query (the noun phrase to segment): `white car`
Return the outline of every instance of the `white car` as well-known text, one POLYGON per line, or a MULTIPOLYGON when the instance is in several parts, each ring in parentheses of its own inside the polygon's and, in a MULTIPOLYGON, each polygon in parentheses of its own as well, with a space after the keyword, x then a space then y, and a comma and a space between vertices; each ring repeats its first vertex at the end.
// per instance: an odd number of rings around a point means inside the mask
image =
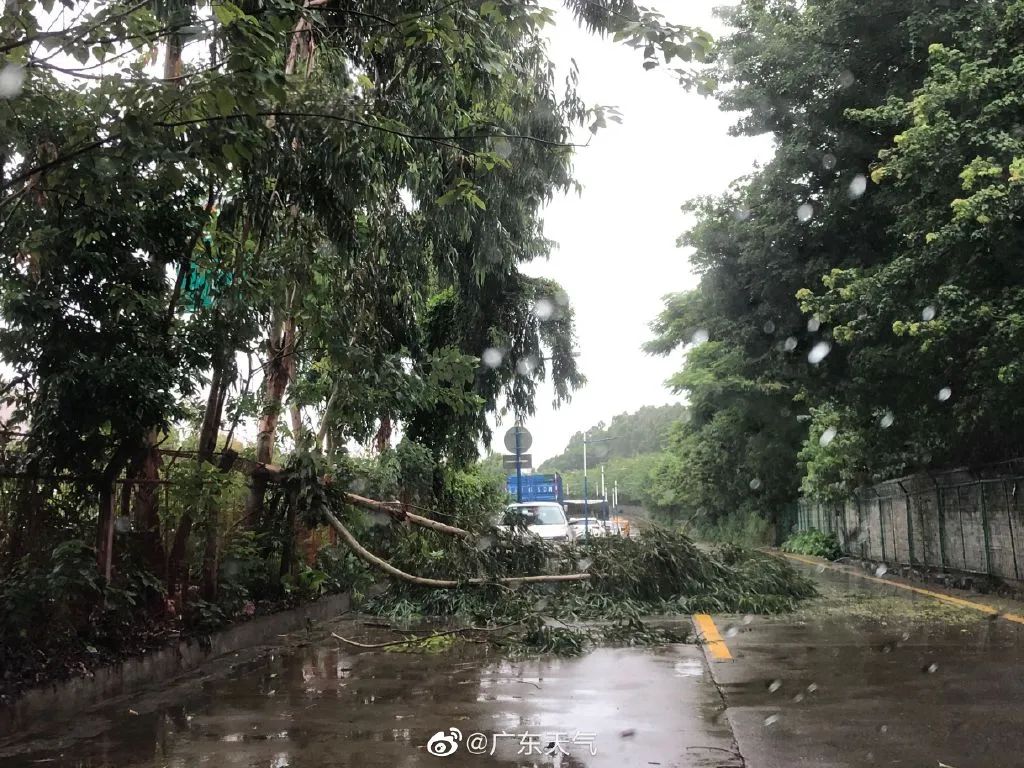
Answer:
POLYGON ((567 520, 562 506, 556 502, 530 502, 510 504, 506 507, 500 528, 509 531, 518 520, 532 533, 547 541, 560 542, 572 541, 576 538, 573 530, 567 520))
POLYGON ((576 539, 586 538, 586 536, 595 537, 601 537, 607 535, 607 529, 604 522, 594 518, 574 518, 569 521, 570 528, 574 531, 576 539))

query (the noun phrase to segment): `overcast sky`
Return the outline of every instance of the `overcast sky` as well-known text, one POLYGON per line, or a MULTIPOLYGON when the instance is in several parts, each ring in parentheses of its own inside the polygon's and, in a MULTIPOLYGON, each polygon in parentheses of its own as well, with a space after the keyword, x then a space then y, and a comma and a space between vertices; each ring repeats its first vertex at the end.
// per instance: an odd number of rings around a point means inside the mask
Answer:
MULTIPOLYGON (((643 70, 641 53, 581 31, 566 12, 560 12, 558 26, 551 31, 550 55, 564 73, 574 57, 580 69, 580 94, 588 103, 618 106, 624 122, 600 131, 587 148, 578 151, 574 170, 585 191, 556 199, 545 212, 545 232, 558 246, 549 261, 533 264, 524 271, 556 279, 565 287, 576 310, 581 369, 590 381, 568 404, 554 411, 550 386, 542 389, 536 416, 525 424, 533 435, 534 464, 560 452, 573 433, 614 415, 646 405, 680 401, 663 383, 681 364, 681 355, 656 359, 643 354, 641 346, 650 336, 648 325, 661 309, 661 296, 695 286, 686 251, 675 247, 676 238, 687 229, 687 217, 679 210, 682 203, 695 195, 718 192, 772 154, 770 138, 744 139, 730 137, 726 131, 736 116, 718 112, 715 100, 684 91, 668 72, 643 70)), ((723 30, 711 12, 722 0, 663 0, 654 3, 672 22, 704 26, 717 35, 723 30)), ((500 450, 500 437, 510 420, 500 426, 495 448, 500 450)), ((579 137, 584 142, 589 134, 585 129, 579 137)))

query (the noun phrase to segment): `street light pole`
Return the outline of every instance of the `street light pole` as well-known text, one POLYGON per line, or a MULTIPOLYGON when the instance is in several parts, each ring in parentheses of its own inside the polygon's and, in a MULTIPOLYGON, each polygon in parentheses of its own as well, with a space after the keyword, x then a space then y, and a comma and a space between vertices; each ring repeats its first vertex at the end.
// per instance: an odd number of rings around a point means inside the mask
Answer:
MULTIPOLYGON (((583 434, 583 479, 584 495, 583 499, 584 503, 584 520, 585 538, 589 540, 589 514, 588 491, 588 475, 587 452, 588 443, 605 442, 615 439, 612 437, 601 438, 592 441, 588 439, 589 434, 589 430, 583 434)), ((603 465, 602 467, 602 483, 603 481, 603 465)))
POLYGON ((589 539, 589 523, 588 500, 588 484, 587 461, 587 454, 588 432, 584 432, 583 441, 583 481, 584 519, 585 539, 589 539))

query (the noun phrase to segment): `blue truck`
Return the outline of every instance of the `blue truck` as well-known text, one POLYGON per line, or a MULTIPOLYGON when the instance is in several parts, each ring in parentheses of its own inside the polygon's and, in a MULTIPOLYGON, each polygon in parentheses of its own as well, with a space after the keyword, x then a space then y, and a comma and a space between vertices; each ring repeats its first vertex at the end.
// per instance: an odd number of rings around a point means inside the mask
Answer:
MULTIPOLYGON (((522 487, 522 502, 549 501, 563 502, 564 498, 562 478, 560 474, 525 474, 521 475, 522 487)), ((512 474, 507 477, 507 490, 513 502, 518 501, 517 486, 517 474, 512 474)))

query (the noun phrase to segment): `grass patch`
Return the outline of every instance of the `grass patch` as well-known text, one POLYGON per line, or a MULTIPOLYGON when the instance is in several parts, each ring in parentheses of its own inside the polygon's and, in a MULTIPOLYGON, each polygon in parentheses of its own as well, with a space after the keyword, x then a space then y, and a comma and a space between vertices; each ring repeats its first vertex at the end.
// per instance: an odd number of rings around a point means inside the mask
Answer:
POLYGON ((793 535, 782 544, 781 549, 785 552, 820 557, 830 560, 837 560, 842 554, 841 547, 834 533, 825 533, 815 529, 811 529, 793 535))

